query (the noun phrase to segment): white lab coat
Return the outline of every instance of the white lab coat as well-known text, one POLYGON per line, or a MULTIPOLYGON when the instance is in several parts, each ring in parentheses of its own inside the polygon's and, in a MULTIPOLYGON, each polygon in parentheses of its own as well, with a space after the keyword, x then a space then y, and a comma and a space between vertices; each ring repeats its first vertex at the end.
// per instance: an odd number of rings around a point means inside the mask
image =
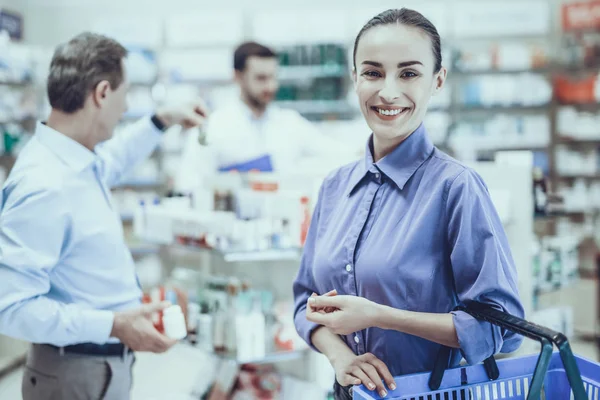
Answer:
POLYGON ((201 146, 198 142, 198 131, 191 132, 186 140, 179 170, 175 180, 175 189, 186 192, 194 189, 201 181, 202 175, 215 173, 221 168, 250 161, 265 156, 270 156, 274 173, 297 173, 302 160, 309 158, 332 158, 348 160, 357 156, 362 149, 354 147, 333 139, 320 132, 315 126, 294 110, 284 109, 271 104, 260 118, 256 118, 248 106, 236 99, 210 115, 205 128, 208 146, 201 146))

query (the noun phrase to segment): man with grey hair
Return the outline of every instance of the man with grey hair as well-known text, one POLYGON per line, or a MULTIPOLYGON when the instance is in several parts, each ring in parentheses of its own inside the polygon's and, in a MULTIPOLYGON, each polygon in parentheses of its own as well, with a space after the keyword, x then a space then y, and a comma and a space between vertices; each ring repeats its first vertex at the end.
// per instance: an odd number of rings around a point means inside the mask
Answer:
POLYGON ((48 96, 52 110, 46 122, 38 124, 35 134, 20 154, 2 190, 0 207, 0 333, 32 342, 23 379, 22 390, 24 400, 65 399, 128 399, 130 394, 133 351, 164 352, 176 342, 157 331, 152 324, 152 314, 165 308, 168 304, 141 305, 141 293, 130 252, 124 240, 120 217, 112 205, 110 188, 138 163, 148 157, 159 143, 162 131, 176 123, 188 128, 203 124, 207 112, 202 101, 180 106, 158 108, 155 113, 136 122, 122 135, 112 138, 114 129, 126 110, 127 74, 123 61, 128 52, 116 41, 97 34, 83 33, 57 48, 52 59, 47 85, 48 96))

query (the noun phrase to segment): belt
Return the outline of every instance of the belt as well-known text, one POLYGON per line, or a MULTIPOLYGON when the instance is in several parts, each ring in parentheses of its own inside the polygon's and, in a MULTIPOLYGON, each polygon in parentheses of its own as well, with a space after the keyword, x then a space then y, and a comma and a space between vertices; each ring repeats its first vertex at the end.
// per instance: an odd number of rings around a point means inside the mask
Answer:
POLYGON ((52 345, 47 345, 59 351, 60 354, 67 353, 97 356, 123 356, 134 351, 121 343, 93 344, 95 343, 82 343, 79 344, 60 347, 52 345))

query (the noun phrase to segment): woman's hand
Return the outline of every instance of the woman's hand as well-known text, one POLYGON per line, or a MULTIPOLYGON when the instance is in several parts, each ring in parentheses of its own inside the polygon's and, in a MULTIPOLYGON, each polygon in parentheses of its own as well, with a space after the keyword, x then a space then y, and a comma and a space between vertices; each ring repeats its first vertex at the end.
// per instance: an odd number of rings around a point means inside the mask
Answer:
POLYGON ((332 365, 336 374, 336 380, 340 385, 345 386, 363 384, 370 390, 376 390, 381 397, 385 397, 387 393, 386 389, 382 381, 382 379, 390 390, 395 390, 396 386, 393 378, 386 365, 371 353, 367 353, 363 355, 357 356, 350 352, 332 360, 332 365))
POLYGON ((362 297, 342 295, 334 296, 311 296, 308 300, 306 316, 309 321, 325 326, 330 329, 333 333, 340 335, 347 335, 376 325, 375 323, 379 309, 379 305, 362 297))

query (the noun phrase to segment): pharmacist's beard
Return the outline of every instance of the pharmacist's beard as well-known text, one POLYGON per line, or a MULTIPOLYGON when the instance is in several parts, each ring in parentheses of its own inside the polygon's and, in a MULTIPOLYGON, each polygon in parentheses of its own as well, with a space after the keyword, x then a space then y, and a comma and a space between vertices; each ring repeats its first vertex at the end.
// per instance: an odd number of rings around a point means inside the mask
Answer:
POLYGON ((267 107, 268 103, 266 103, 260 99, 245 91, 242 91, 242 98, 244 102, 248 105, 254 113, 258 116, 262 115, 265 111, 267 107))

